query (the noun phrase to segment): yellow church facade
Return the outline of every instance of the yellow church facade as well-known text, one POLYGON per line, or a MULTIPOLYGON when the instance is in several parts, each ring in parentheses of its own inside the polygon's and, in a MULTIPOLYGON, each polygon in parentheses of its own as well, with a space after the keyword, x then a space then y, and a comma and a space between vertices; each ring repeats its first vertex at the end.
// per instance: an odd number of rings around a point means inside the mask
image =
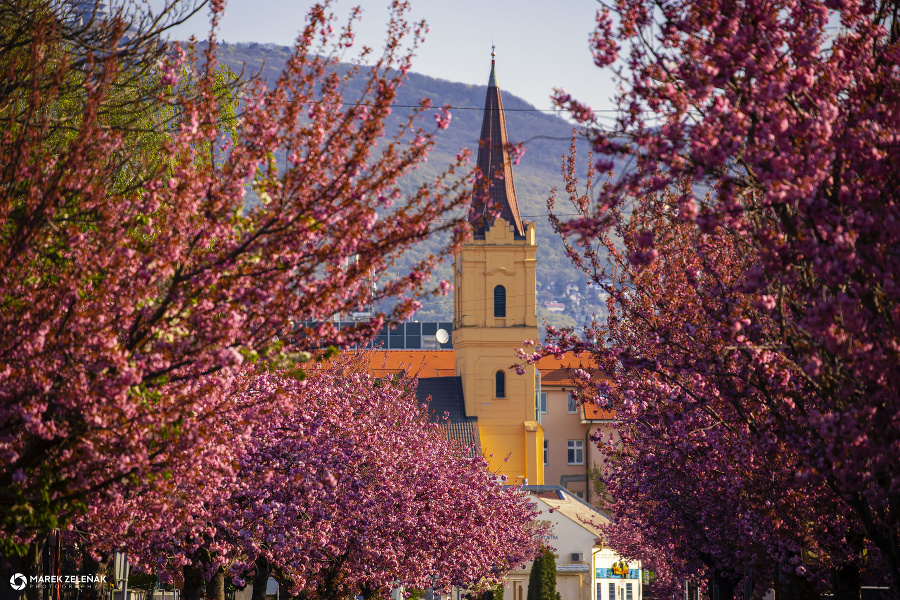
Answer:
POLYGON ((455 371, 462 380, 467 414, 476 416, 483 454, 490 458, 490 469, 507 475, 513 481, 527 479, 529 484, 544 484, 543 429, 535 419, 536 374, 533 366, 527 366, 524 376, 509 367, 517 362, 516 351, 528 339, 536 340, 538 336, 535 297, 536 249, 534 223, 527 223, 524 239, 516 240, 512 229, 503 218, 498 218, 485 232, 484 239, 469 241, 454 258, 454 327, 455 371))
POLYGON ((506 475, 510 481, 537 485, 544 484, 544 433, 535 413, 536 373, 534 366, 526 366, 524 375, 519 375, 511 365, 521 362, 516 356, 517 349, 522 348, 525 340, 538 340, 536 305, 536 239, 534 222, 522 222, 516 197, 504 113, 492 55, 492 65, 479 144, 477 164, 483 177, 491 183, 475 192, 470 220, 475 234, 454 256, 454 311, 453 332, 456 374, 462 381, 466 414, 477 417, 477 425, 482 451, 489 460, 491 470, 506 475))

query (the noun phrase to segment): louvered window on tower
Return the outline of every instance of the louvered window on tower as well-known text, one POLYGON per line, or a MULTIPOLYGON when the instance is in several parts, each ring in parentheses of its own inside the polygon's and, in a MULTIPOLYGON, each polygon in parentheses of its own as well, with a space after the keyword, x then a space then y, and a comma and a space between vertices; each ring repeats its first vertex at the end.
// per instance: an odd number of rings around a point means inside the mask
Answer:
POLYGON ((496 383, 495 388, 497 398, 506 398, 505 389, 505 375, 503 371, 498 371, 495 376, 496 383))
POLYGON ((497 285, 494 289, 494 318, 506 318, 506 294, 505 287, 501 285, 497 285))

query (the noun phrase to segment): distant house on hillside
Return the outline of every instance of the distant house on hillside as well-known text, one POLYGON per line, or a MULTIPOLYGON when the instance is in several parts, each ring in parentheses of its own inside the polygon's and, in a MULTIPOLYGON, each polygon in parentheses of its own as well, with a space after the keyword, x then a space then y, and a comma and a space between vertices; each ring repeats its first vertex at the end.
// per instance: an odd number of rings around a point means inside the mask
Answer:
POLYGON ((562 312, 565 310, 565 306, 563 303, 555 301, 544 302, 544 308, 549 312, 562 312))

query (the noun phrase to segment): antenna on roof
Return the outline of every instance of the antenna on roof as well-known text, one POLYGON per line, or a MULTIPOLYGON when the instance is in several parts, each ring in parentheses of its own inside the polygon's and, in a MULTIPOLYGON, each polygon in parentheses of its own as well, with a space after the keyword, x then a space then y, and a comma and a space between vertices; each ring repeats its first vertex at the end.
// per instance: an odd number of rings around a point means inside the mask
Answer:
POLYGON ((438 329, 435 334, 436 342, 437 340, 440 349, 441 344, 447 343, 449 340, 449 335, 447 331, 443 329, 438 329))

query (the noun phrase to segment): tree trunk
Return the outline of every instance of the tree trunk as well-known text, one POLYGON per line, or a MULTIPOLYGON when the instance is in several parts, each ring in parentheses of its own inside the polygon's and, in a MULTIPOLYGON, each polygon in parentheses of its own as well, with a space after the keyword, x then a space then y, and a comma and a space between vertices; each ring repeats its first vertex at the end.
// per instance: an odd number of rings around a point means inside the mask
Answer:
POLYGON ((259 555, 255 562, 255 574, 254 576, 251 600, 265 600, 269 576, 270 576, 270 566, 265 556, 259 555))
POLYGON ((734 596, 737 585, 740 580, 732 576, 725 574, 718 570, 714 570, 710 588, 711 600, 735 600, 734 596))
POLYGON ((278 600, 294 600, 303 594, 293 594, 292 591, 293 582, 292 578, 284 573, 280 568, 272 569, 272 576, 275 578, 279 585, 279 589, 278 600))
MULTIPOLYGON (((338 589, 341 577, 341 570, 344 562, 349 555, 349 551, 334 560, 327 566, 323 568, 321 572, 322 576, 317 591, 317 596, 322 600, 341 600, 342 595, 346 595, 346 590, 342 594, 338 589)), ((362 594, 365 598, 365 591, 361 591, 362 594)))
POLYGON ((688 593, 687 600, 699 600, 700 596, 699 591, 700 586, 698 581, 694 580, 689 580, 688 585, 688 593))
POLYGON ((832 570, 832 582, 833 596, 834 600, 861 600, 861 580, 858 565, 847 563, 838 568, 832 570))
POLYGON ((183 567, 184 581, 184 586, 182 592, 182 596, 183 600, 203 600, 206 587, 206 582, 203 576, 203 570, 192 565, 186 565, 183 567))
POLYGON ((183 566, 184 582, 184 587, 182 593, 183 600, 204 600, 207 582, 204 576, 205 571, 210 558, 209 551, 203 548, 195 552, 192 564, 183 566))
POLYGON ((206 598, 216 600, 225 600, 225 568, 220 566, 213 576, 211 580, 206 583, 206 598))
MULTIPOLYGON (((41 575, 41 562, 47 542, 47 538, 42 538, 29 545, 26 554, 22 556, 9 556, 8 560, 12 568, 12 573, 20 573, 25 576, 27 583, 25 589, 20 593, 28 600, 39 600, 43 592, 42 586, 31 581, 30 577, 41 575)), ((9 585, 5 581, 4 585, 9 585)))
POLYGON ((102 600, 105 583, 105 579, 101 581, 101 577, 106 575, 109 564, 110 556, 102 556, 99 561, 93 559, 87 549, 84 549, 82 553, 82 562, 81 575, 89 576, 94 580, 84 584, 87 587, 82 588, 85 600, 102 600))
POLYGON ((377 597, 377 591, 368 583, 361 587, 360 594, 364 600, 372 600, 377 597))
POLYGON ((752 596, 756 583, 752 576, 746 578, 743 588, 743 592, 742 596, 743 600, 749 600, 752 596))
POLYGON ((816 590, 815 585, 807 579, 792 572, 788 565, 787 570, 780 571, 780 575, 775 583, 775 596, 776 600, 819 600, 820 596, 816 590))

